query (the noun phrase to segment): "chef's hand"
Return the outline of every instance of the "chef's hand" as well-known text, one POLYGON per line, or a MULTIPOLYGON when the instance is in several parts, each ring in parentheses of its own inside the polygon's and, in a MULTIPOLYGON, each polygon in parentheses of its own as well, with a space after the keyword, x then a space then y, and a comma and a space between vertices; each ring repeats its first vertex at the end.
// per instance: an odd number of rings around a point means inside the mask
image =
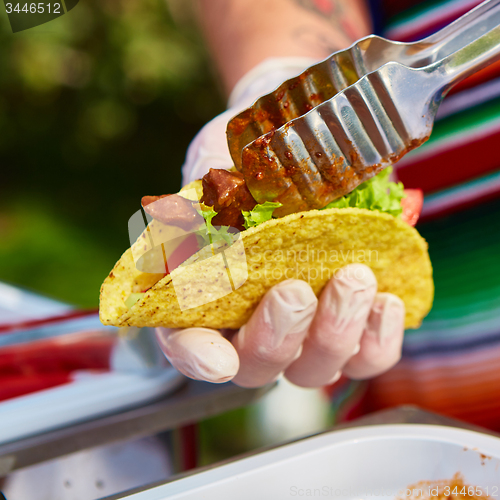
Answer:
POLYGON ((391 368, 400 359, 403 336, 405 310, 402 300, 390 293, 377 293, 377 282, 370 268, 361 264, 351 264, 339 270, 324 288, 318 300, 307 282, 300 280, 287 280, 271 288, 264 297, 248 322, 239 331, 221 332, 205 328, 171 329, 156 329, 160 347, 174 367, 190 378, 219 383, 231 380, 242 387, 258 387, 275 380, 282 373, 294 384, 305 387, 317 387, 335 382, 342 373, 351 378, 357 379, 373 377, 391 368))
MULTIPOLYGON (((369 267, 359 264, 353 264, 343 268, 329 281, 318 300, 306 281, 292 280, 284 281, 269 290, 246 325, 238 331, 220 332, 205 328, 190 328, 182 330, 158 329, 157 334, 160 346, 171 363, 188 377, 218 383, 233 380, 236 384, 247 387, 257 387, 276 379, 283 372, 290 381, 300 386, 317 387, 333 382, 343 373, 351 378, 365 378, 374 376, 392 367, 400 358, 405 314, 403 302, 397 296, 378 292, 375 276, 369 267)), ((229 168, 233 165, 228 149, 225 132, 228 120, 251 104, 258 97, 273 90, 282 82, 298 74, 315 61, 302 58, 284 58, 265 61, 244 76, 233 90, 229 102, 230 108, 207 124, 195 138, 189 148, 183 170, 184 184, 203 177, 210 168, 229 168)))

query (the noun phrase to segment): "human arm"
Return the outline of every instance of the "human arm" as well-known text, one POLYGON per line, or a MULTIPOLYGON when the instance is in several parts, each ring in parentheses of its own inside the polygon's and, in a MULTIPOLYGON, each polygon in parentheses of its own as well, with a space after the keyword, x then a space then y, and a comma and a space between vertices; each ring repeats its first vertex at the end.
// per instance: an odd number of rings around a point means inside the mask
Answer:
POLYGON ((239 80, 253 68, 266 59, 275 58, 301 57, 322 60, 335 51, 345 48, 358 39, 369 34, 371 30, 370 22, 366 6, 362 0, 198 0, 200 23, 203 29, 212 56, 215 61, 226 91, 229 94, 239 80))
MULTIPOLYGON (((307 282, 298 280, 288 280, 277 285, 268 292, 247 324, 238 331, 219 331, 203 328, 190 328, 182 330, 158 329, 159 343, 169 360, 187 376, 213 382, 233 381, 241 386, 256 387, 272 381, 282 373, 295 384, 315 388, 334 381, 341 371, 354 378, 370 377, 388 369, 399 359, 403 335, 404 303, 392 294, 378 294, 375 276, 369 267, 356 264, 344 268, 341 273, 329 281, 318 300, 307 282)), ((325 0, 199 0, 200 14, 208 40, 227 92, 231 92, 230 108, 206 125, 190 145, 183 170, 185 184, 206 174, 211 167, 227 169, 232 166, 225 135, 227 121, 259 96, 272 90, 283 81, 299 73, 309 65, 348 45, 370 32, 362 1, 325 0)))

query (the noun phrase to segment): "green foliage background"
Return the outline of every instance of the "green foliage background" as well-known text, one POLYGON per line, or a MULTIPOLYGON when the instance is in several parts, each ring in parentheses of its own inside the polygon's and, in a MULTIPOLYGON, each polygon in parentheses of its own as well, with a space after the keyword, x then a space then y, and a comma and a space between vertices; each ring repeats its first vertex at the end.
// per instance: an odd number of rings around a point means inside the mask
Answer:
POLYGON ((12 34, 4 7, 0 12, 0 280, 17 284, 80 306, 97 307, 100 284, 122 252, 128 247, 127 220, 139 208, 142 195, 178 191, 181 180, 180 170, 188 144, 201 126, 223 109, 223 101, 212 77, 209 59, 197 28, 191 23, 175 22, 165 0, 117 1, 81 0, 75 9, 57 19, 39 27, 12 34))

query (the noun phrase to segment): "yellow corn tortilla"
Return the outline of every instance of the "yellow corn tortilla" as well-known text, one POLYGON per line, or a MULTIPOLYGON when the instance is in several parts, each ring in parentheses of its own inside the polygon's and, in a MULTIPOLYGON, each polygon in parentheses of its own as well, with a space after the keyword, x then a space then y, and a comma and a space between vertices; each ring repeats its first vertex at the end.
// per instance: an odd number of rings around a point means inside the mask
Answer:
POLYGON ((432 306, 434 290, 431 265, 426 242, 415 229, 396 217, 381 212, 354 208, 311 210, 268 221, 242 232, 240 236, 242 244, 232 252, 224 252, 234 286, 241 285, 236 290, 211 301, 210 289, 228 277, 220 268, 220 254, 201 260, 202 253, 208 251, 206 247, 149 289, 141 299, 128 310, 124 301, 133 291, 134 284, 143 274, 135 268, 131 249, 126 251, 102 285, 100 297, 100 319, 105 324, 119 326, 138 326, 182 328, 193 326, 215 328, 238 328, 246 323, 264 295, 271 287, 286 279, 293 278, 307 280, 318 297, 329 279, 347 264, 360 263, 368 265, 373 271, 378 281, 378 292, 392 292, 404 301, 406 308, 405 328, 417 328, 432 306), (179 305, 187 297, 195 296, 209 302, 183 311, 179 305), (242 263, 243 249, 246 255, 246 266, 242 263))

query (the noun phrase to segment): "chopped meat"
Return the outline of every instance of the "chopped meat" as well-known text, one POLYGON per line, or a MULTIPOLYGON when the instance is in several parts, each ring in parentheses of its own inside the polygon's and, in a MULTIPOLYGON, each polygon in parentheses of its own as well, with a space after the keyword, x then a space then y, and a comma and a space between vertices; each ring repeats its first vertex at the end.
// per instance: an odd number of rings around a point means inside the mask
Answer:
POLYGON ((205 205, 210 206, 217 212, 217 216, 213 218, 212 222, 214 225, 234 227, 238 229, 243 230, 244 219, 241 210, 248 211, 255 207, 257 203, 248 189, 243 176, 240 172, 232 172, 221 169, 211 169, 202 179, 203 193, 201 200, 205 205))
POLYGON ((153 218, 167 225, 171 225, 179 227, 187 231, 192 231, 196 230, 203 224, 204 220, 193 205, 191 201, 186 199, 181 196, 176 194, 171 195, 151 196, 144 196, 141 201, 144 210, 153 218))

